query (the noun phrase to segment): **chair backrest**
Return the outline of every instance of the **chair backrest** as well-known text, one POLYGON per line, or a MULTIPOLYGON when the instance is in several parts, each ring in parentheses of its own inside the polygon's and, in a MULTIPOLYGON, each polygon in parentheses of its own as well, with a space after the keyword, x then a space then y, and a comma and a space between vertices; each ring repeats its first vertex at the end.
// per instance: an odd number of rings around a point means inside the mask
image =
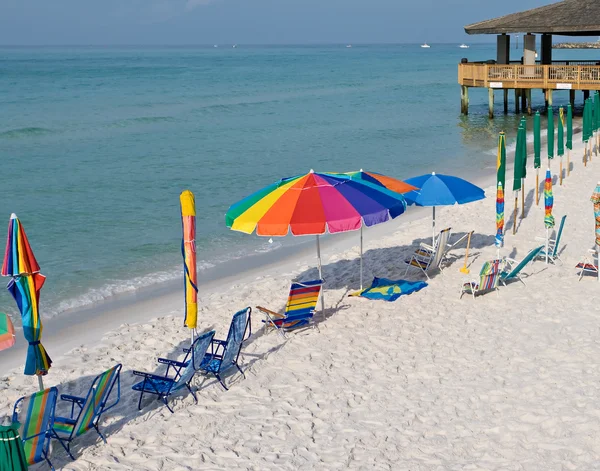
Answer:
POLYGON ((559 245, 565 222, 567 216, 563 214, 559 228, 556 239, 553 252, 550 256, 555 257, 558 255, 559 245))
POLYGON ((494 289, 498 286, 499 278, 500 266, 501 260, 492 260, 484 263, 480 272, 480 279, 478 289, 478 291, 485 291, 494 289))
POLYGON ((71 434, 72 437, 82 435, 94 426, 103 412, 115 406, 120 401, 120 372, 122 365, 118 364, 96 377, 93 382, 83 404, 75 425, 71 434), (107 403, 116 383, 117 387, 116 399, 108 406, 107 403))
MULTIPOLYGON (((189 358, 189 363, 187 367, 182 370, 180 376, 184 378, 182 385, 184 386, 193 376, 196 371, 198 371, 208 349, 215 335, 215 331, 211 330, 202 334, 195 339, 189 354, 191 357, 186 358, 186 362, 189 358)), ((178 384, 182 378, 178 378, 178 384)))
POLYGON ((13 422, 20 421, 22 425, 19 432, 24 445, 25 455, 29 464, 32 465, 45 460, 45 455, 48 451, 50 439, 50 431, 53 425, 58 391, 56 387, 52 387, 35 393, 30 396, 20 398, 15 404, 13 415, 13 422), (22 420, 19 420, 20 415, 22 420))
POLYGON ((523 260, 503 276, 504 279, 509 279, 514 277, 529 263, 538 255, 540 251, 544 249, 544 246, 539 246, 539 247, 532 249, 523 260))
POLYGON ((428 269, 434 269, 438 268, 442 261, 447 250, 447 247, 450 236, 451 228, 447 228, 442 230, 436 240, 435 248, 435 252, 429 264, 428 269))
POLYGON ((219 370, 223 371, 235 364, 240 352, 244 341, 249 337, 245 337, 251 321, 251 308, 248 307, 234 314, 230 326, 219 370))
POLYGON ((285 313, 286 317, 300 315, 309 315, 314 313, 323 284, 323 280, 322 279, 304 282, 295 282, 291 285, 288 299, 286 304, 285 313))

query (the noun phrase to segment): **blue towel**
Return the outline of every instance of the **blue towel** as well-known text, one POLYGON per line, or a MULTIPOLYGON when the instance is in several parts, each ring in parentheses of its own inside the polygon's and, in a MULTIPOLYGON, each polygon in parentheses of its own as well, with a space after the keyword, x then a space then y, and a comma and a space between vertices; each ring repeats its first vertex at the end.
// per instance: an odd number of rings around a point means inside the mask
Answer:
POLYGON ((393 280, 382 278, 374 277, 373 281, 371 286, 360 291, 352 294, 349 296, 359 296, 376 300, 382 299, 388 301, 394 301, 403 295, 407 295, 420 290, 429 285, 425 282, 421 281, 393 280))

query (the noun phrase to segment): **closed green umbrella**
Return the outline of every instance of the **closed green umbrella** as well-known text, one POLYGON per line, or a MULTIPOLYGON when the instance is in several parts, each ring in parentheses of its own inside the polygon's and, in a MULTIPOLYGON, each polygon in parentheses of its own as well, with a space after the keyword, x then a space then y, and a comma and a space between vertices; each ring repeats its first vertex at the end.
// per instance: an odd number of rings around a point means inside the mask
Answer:
POLYGON ((523 219, 525 215, 524 205, 525 197, 525 190, 524 186, 527 173, 527 122, 525 117, 522 117, 520 122, 521 134, 522 132, 521 141, 522 150, 521 153, 521 162, 522 166, 521 175, 522 180, 521 195, 522 208, 521 215, 521 219, 523 219))
POLYGON ((553 110, 552 106, 548 106, 547 111, 547 137, 548 143, 547 141, 548 153, 548 167, 550 167, 550 160, 554 158, 554 136, 555 128, 554 123, 553 110))
POLYGON ((513 191, 515 194, 515 204, 513 218, 513 234, 517 233, 516 232, 516 223, 518 207, 518 200, 519 192, 522 187, 522 176, 523 166, 522 145, 521 141, 522 137, 522 128, 520 125, 517 134, 517 139, 515 149, 515 157, 513 179, 513 191))
POLYGON ((7 426, 0 426, 0 471, 13 471, 28 470, 28 466, 23 447, 22 441, 19 435, 19 430, 20 424, 15 422, 7 426))
POLYGON ((560 185, 562 185, 563 175, 563 166, 564 144, 564 111, 563 107, 560 107, 559 110, 558 128, 557 143, 557 153, 560 159, 560 170, 559 175, 560 185))
POLYGON ((570 151, 572 150, 573 146, 572 142, 573 132, 572 108, 570 103, 567 107, 567 137, 566 141, 567 153, 567 176, 570 175, 570 151))
POLYGON ((583 155, 584 166, 587 166, 587 147, 589 140, 590 130, 591 126, 590 119, 590 101, 591 100, 587 99, 584 104, 583 120, 583 124, 582 139, 584 143, 584 157, 583 155))
POLYGON ((597 90, 594 95, 593 102, 593 142, 592 147, 595 147, 595 154, 598 155, 598 147, 593 145, 596 144, 598 134, 597 132, 600 126, 600 108, 599 110, 600 102, 600 97, 597 90), (595 132, 595 137, 594 135, 595 132))
POLYGON ((500 132, 498 141, 497 164, 497 182, 502 182, 502 188, 506 187, 505 186, 506 168, 506 137, 504 132, 500 132))
POLYGON ((534 116, 534 167, 536 170, 536 205, 539 205, 539 170, 541 166, 541 120, 539 110, 534 116))

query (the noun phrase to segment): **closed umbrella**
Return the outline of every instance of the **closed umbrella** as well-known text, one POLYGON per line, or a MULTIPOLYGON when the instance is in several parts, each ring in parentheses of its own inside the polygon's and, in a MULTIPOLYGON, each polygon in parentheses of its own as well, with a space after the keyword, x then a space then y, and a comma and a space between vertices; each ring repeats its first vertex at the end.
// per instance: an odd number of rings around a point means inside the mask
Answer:
POLYGON ((28 469, 28 465, 22 441, 19 432, 20 422, 14 422, 9 425, 0 425, 0 471, 23 471, 28 469))
POLYGON ((590 113, 589 115, 590 108, 590 104, 589 99, 585 101, 584 105, 583 118, 583 122, 582 139, 584 143, 584 154, 583 158, 584 166, 587 166, 587 158, 589 135, 591 126, 590 119, 590 113))
POLYGON ((469 182, 458 177, 439 174, 433 173, 407 179, 405 182, 421 189, 404 194, 406 201, 410 204, 416 204, 417 206, 432 207, 433 224, 432 225, 433 241, 432 246, 435 242, 435 210, 436 206, 445 206, 457 204, 465 204, 486 198, 484 190, 469 182))
MULTIPOLYGON (((349 175, 339 174, 317 173, 311 170, 308 174, 282 179, 256 192, 231 206, 226 214, 226 224, 230 229, 250 234, 254 232, 260 236, 284 236, 290 233, 295 236, 308 235, 316 235, 319 276, 322 280, 322 272, 320 250, 320 235, 327 233, 336 233, 357 230, 364 224, 368 227, 385 222, 402 214, 406 208, 406 203, 402 195, 388 190, 381 186, 364 181, 353 180, 349 175)), ((321 295, 321 305, 324 312, 324 301, 321 295)))
MULTIPOLYGON (((600 183, 599 181, 590 199, 593 204, 594 213, 595 221, 595 247, 597 255, 598 263, 599 268, 600 266, 600 183)), ((600 283, 600 270, 598 276, 598 280, 600 283)))
POLYGON ((521 141, 522 151, 522 157, 521 161, 522 167, 521 176, 522 180, 521 199, 522 205, 521 218, 523 219, 525 215, 524 202, 525 204, 525 179, 527 175, 527 127, 526 129, 527 122, 525 117, 522 117, 520 123, 520 128, 522 135, 521 141))
POLYGON ((497 248, 497 256, 499 259, 499 254, 500 248, 504 247, 504 193, 501 181, 498 181, 497 187, 496 202, 496 226, 495 245, 497 248))
POLYGON ((498 141, 497 162, 497 182, 501 182, 503 188, 505 187, 506 169, 506 137, 504 132, 500 132, 498 141))
POLYGON ((548 167, 546 174, 544 189, 545 211, 544 223, 546 230, 546 245, 545 249, 546 257, 546 264, 548 264, 549 240, 549 230, 555 226, 555 219, 552 213, 553 211, 553 202, 552 179, 550 170, 548 167))
POLYGON ((539 205, 539 170, 541 166, 541 120, 539 111, 534 114, 534 167, 536 170, 536 190, 535 194, 536 200, 536 205, 539 205))
POLYGON ((191 330, 191 341, 194 342, 194 333, 197 327, 197 292, 198 294, 197 279, 196 245, 195 241, 196 235, 196 220, 195 199, 193 193, 188 190, 184 190, 180 196, 180 201, 182 224, 182 252, 184 268, 184 288, 185 302, 184 325, 191 330))
POLYGON ((558 128, 557 141, 557 153, 560 159, 560 168, 559 175, 560 185, 562 185, 563 175, 563 166, 564 144, 564 111, 563 107, 560 107, 559 110, 558 128))
POLYGON ((25 371, 25 375, 37 375, 40 390, 44 390, 42 376, 47 374, 52 362, 41 342, 43 328, 39 311, 39 292, 45 282, 45 277, 39 273, 40 267, 36 260, 22 225, 17 216, 13 213, 9 221, 7 241, 4 260, 2 267, 2 275, 12 277, 8 284, 7 288, 15 300, 21 313, 24 335, 29 344, 27 352, 25 371))
POLYGON ((597 144, 598 138, 598 130, 600 127, 600 98, 599 93, 597 90, 594 95, 593 102, 593 121, 594 133, 595 135, 593 140, 595 144, 595 154, 598 155, 598 148, 597 144))
POLYGON ((571 175, 570 174, 570 151, 572 150, 573 146, 572 142, 573 134, 572 107, 571 104, 567 104, 567 136, 566 140, 567 154, 567 176, 571 175))
POLYGON ((15 332, 14 327, 9 317, 4 313, 0 313, 0 351, 7 349, 11 347, 15 344, 15 332))
POLYGON ((515 197, 515 203, 513 217, 513 234, 517 233, 516 232, 516 223, 518 208, 518 202, 519 192, 522 187, 522 175, 523 167, 522 142, 521 144, 522 136, 522 128, 520 125, 517 133, 517 137, 515 149, 515 157, 513 173, 513 190, 515 197))
MULTIPOLYGON (((397 193, 403 194, 419 189, 402 181, 388 176, 373 172, 368 172, 361 169, 360 171, 346 172, 345 175, 349 175, 352 179, 360 181, 365 181, 380 186, 397 193)), ((361 224, 360 233, 360 289, 363 290, 363 227, 361 224)))

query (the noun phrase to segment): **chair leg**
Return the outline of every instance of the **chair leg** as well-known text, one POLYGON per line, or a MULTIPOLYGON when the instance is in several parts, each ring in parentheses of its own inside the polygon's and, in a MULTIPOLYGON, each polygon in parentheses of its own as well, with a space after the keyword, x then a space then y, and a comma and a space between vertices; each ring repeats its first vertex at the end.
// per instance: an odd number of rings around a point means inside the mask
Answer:
POLYGON ((171 413, 174 413, 173 409, 172 409, 168 403, 168 397, 166 396, 165 395, 162 399, 164 403, 168 409, 171 413))
POLYGON ((70 444, 66 445, 65 444, 61 438, 55 433, 54 434, 54 438, 56 438, 68 454, 72 460, 76 460, 75 459, 70 450, 70 444))
POLYGON ((245 374, 244 372, 236 362, 235 364, 237 368, 244 378, 245 378, 245 374))
POLYGON ((106 439, 100 431, 97 425, 98 424, 95 424, 93 425, 95 429, 98 434, 106 445, 107 441, 106 439))
POLYGON ((192 396, 194 399, 196 404, 198 404, 198 402, 197 397, 195 393, 192 389, 189 384, 186 384, 186 386, 192 395, 192 396))
POLYGON ((228 389, 224 382, 218 373, 214 373, 215 376, 224 388, 225 390, 229 390, 228 389))
POLYGON ((55 468, 52 463, 50 459, 49 458, 47 453, 44 453, 44 457, 47 462, 49 466, 51 471, 55 471, 55 468))

